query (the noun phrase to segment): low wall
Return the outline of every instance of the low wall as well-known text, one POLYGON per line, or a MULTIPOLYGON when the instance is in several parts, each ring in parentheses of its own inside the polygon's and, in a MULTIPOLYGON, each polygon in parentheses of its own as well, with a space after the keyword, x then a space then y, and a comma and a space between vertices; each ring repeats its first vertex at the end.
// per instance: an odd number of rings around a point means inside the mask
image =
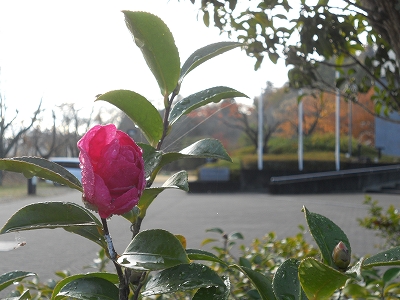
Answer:
POLYGON ((388 166, 384 166, 337 171, 313 173, 287 176, 271 177, 269 187, 269 192, 273 194, 281 194, 308 193, 312 194, 319 193, 337 193, 360 192, 365 192, 371 190, 378 191, 380 187, 389 184, 400 183, 400 165, 392 165, 388 166))

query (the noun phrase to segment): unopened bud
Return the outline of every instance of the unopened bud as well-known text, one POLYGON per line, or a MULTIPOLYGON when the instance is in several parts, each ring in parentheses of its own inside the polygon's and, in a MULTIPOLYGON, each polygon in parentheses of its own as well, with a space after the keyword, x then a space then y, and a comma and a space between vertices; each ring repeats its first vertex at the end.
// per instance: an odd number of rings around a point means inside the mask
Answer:
POLYGON ((348 249, 345 244, 341 241, 336 245, 336 246, 333 251, 332 256, 334 263, 338 268, 342 270, 346 270, 350 263, 350 254, 348 249))

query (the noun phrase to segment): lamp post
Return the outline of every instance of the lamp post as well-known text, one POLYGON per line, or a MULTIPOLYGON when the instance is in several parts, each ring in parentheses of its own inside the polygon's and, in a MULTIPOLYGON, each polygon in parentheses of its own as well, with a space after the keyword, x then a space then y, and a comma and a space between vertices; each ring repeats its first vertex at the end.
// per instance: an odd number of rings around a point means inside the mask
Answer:
MULTIPOLYGON (((298 103, 298 165, 299 171, 302 171, 303 169, 303 103, 301 99, 298 103)), ((302 95, 302 90, 300 89, 298 93, 300 98, 302 95)))
POLYGON ((262 170, 263 168, 263 129, 263 109, 262 105, 263 101, 263 90, 262 88, 260 96, 258 100, 258 150, 258 170, 262 170))
MULTIPOLYGON (((336 88, 336 104, 335 125, 335 159, 336 171, 340 171, 340 92, 339 88, 336 88)), ((338 72, 337 70, 335 75, 337 80, 339 77, 339 71, 338 72)))

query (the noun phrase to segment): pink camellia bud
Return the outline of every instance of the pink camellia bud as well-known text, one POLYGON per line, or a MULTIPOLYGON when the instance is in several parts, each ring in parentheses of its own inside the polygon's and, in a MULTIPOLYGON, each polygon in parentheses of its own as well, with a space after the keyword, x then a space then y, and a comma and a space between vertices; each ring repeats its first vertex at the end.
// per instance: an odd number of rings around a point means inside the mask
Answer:
POLYGON ((335 246, 335 247, 333 251, 332 256, 334 262, 337 267, 342 270, 346 270, 350 263, 350 254, 348 249, 345 244, 341 241, 335 246))
POLYGON ((137 204, 146 184, 145 180, 144 165, 142 154, 142 149, 125 133, 119 130, 112 124, 102 126, 97 125, 90 129, 79 141, 77 145, 80 151, 79 157, 82 176, 82 184, 84 192, 83 199, 86 206, 98 212, 101 218, 107 218, 114 214, 120 215, 129 211, 137 204))

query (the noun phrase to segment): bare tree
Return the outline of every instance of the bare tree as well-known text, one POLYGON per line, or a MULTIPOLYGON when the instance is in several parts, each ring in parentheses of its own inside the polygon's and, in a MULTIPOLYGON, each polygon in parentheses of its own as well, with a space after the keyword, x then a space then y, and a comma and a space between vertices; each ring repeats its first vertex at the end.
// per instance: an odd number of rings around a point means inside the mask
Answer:
MULTIPOLYGON (((0 93, 0 158, 7 158, 12 150, 16 151, 17 146, 19 141, 28 130, 30 130, 36 121, 41 111, 42 100, 40 100, 38 107, 34 112, 27 125, 22 124, 18 126, 15 125, 19 112, 20 111, 16 110, 12 118, 8 120, 9 115, 7 112, 6 100, 4 96, 0 93)), ((4 173, 0 170, 0 185, 2 185, 4 173)))

